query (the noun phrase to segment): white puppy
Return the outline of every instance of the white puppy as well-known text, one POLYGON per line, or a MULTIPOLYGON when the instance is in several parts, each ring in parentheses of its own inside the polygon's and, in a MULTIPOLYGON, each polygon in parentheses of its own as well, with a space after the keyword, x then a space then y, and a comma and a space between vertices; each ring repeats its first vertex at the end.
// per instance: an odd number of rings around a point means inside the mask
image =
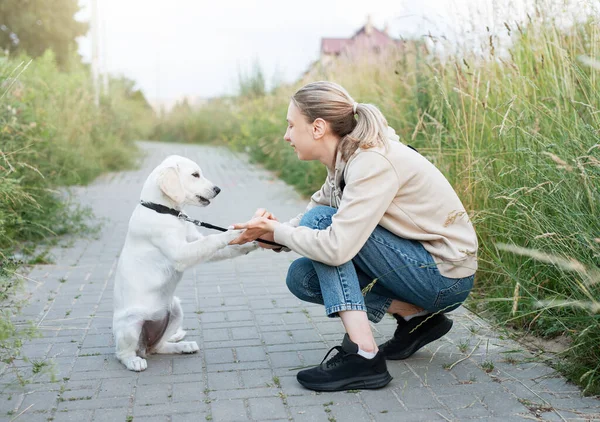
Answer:
POLYGON ((200 167, 189 159, 178 156, 169 156, 147 178, 142 190, 141 201, 158 205, 159 212, 140 204, 135 209, 131 217, 125 242, 117 267, 114 285, 114 304, 113 327, 117 357, 129 370, 140 371, 147 369, 146 354, 194 353, 199 350, 196 342, 179 342, 186 334, 181 328, 183 314, 178 298, 174 296, 175 289, 182 276, 184 270, 200 262, 231 258, 245 254, 256 248, 255 243, 241 246, 228 246, 229 242, 239 235, 241 231, 229 231, 202 237, 194 225, 166 212, 170 209, 176 213, 185 205, 207 206, 221 190, 203 176, 200 167))

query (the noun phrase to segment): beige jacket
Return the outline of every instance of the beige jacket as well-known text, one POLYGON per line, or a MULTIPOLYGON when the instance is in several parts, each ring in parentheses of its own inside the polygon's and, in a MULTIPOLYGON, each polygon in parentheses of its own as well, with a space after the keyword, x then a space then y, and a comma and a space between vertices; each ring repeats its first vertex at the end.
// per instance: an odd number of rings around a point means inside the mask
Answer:
POLYGON ((477 255, 478 243, 476 234, 463 205, 450 184, 439 170, 423 156, 400 142, 393 129, 389 128, 389 141, 388 146, 357 150, 345 164, 338 153, 334 172, 328 171, 328 177, 321 189, 312 196, 306 211, 318 205, 332 206, 338 209, 332 220, 331 226, 324 230, 314 230, 307 227, 298 227, 302 214, 287 223, 279 225, 274 233, 275 241, 310 259, 333 266, 338 266, 351 260, 363 246, 378 224, 400 237, 419 241, 432 256, 441 274, 450 278, 461 278, 474 274, 477 268, 477 255), (340 186, 342 178, 346 182, 342 193, 340 186))

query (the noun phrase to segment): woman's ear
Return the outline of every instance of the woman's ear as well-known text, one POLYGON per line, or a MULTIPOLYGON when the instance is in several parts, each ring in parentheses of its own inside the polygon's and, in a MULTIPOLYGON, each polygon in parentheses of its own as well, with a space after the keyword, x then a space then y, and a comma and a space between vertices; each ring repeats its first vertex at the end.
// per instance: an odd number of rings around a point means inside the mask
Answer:
POLYGON ((327 123, 324 119, 320 118, 316 118, 312 125, 313 127, 313 138, 316 140, 323 138, 325 135, 327 131, 327 123))

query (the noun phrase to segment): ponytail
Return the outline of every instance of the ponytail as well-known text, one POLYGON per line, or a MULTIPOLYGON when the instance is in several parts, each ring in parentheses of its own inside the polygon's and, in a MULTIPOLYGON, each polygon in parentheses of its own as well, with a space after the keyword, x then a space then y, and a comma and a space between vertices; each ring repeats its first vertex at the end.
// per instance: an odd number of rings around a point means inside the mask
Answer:
POLYGON ((321 81, 308 84, 301 88, 293 95, 292 100, 299 109, 311 123, 319 117, 328 122, 334 134, 340 137, 340 142, 338 147, 342 154, 342 158, 346 160, 359 148, 366 149, 377 146, 387 146, 387 121, 377 107, 371 104, 356 103, 345 89, 336 83, 321 81))

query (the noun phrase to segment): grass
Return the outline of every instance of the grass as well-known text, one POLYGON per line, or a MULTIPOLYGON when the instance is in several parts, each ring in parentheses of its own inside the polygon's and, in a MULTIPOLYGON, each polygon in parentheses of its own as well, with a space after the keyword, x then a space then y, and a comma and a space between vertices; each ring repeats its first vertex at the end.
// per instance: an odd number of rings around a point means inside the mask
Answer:
POLYGON ((58 400, 59 402, 72 401, 91 400, 92 400, 92 396, 86 396, 82 397, 78 397, 62 398, 62 397, 58 400))
POLYGON ((464 354, 465 353, 466 353, 470 344, 470 341, 467 339, 462 339, 457 346, 460 352, 464 354))
POLYGON ((489 373, 493 371, 495 367, 493 362, 491 361, 487 361, 482 362, 481 367, 485 372, 489 373))
POLYGON ((505 33, 490 33, 477 53, 464 53, 441 60, 432 55, 430 47, 444 45, 444 38, 405 42, 405 50, 394 57, 347 61, 341 60, 326 69, 317 69, 304 79, 260 97, 216 100, 197 110, 181 108, 163 119, 156 134, 164 140, 184 140, 188 142, 221 142, 244 152, 307 195, 318 189, 325 177, 325 168, 316 162, 300 162, 282 139, 285 128, 285 115, 291 93, 310 80, 327 79, 340 83, 359 101, 377 104, 404 142, 411 144, 435 164, 450 181, 466 207, 478 233, 480 245, 476 285, 467 306, 484 317, 516 329, 545 338, 567 336, 571 343, 556 366, 571 380, 579 384, 587 395, 600 393, 600 243, 600 66, 600 27, 597 15, 566 29, 558 25, 559 16, 545 16, 544 2, 539 0, 537 9, 523 22, 498 23, 505 33), (500 40, 511 38, 510 48, 500 40))
POLYGON ((39 373, 45 368, 49 365, 48 362, 42 361, 33 360, 31 361, 32 365, 32 372, 33 374, 37 374, 39 373))

